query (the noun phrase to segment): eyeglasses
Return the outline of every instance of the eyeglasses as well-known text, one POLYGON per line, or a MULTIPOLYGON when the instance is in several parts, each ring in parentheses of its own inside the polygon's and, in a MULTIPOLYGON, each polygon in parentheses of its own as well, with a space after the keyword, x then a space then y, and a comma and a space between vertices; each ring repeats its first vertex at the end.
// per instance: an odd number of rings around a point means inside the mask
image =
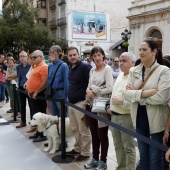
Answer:
POLYGON ((33 56, 29 58, 36 60, 35 59, 39 57, 40 56, 33 56))
POLYGON ((53 54, 57 51, 55 50, 53 51, 48 53, 51 54, 53 54))
POLYGON ((113 61, 116 62, 120 62, 118 61, 113 61))

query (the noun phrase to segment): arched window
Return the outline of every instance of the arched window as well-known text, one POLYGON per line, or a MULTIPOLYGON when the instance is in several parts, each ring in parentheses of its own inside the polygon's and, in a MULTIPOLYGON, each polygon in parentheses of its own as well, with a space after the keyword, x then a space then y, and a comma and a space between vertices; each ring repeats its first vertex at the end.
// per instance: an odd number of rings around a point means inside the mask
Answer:
POLYGON ((152 37, 156 39, 162 39, 162 35, 160 31, 158 30, 154 30, 150 33, 150 37, 152 37))

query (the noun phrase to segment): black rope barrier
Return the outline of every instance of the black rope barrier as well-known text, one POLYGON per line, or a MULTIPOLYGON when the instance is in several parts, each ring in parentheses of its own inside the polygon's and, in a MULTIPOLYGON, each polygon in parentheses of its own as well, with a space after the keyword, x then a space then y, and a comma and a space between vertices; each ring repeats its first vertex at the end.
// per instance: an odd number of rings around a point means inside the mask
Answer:
MULTIPOLYGON (((121 126, 103 118, 94 114, 75 105, 67 101, 64 100, 66 99, 59 99, 49 98, 38 96, 37 95, 37 99, 54 101, 59 102, 60 102, 61 106, 61 155, 54 156, 52 159, 54 162, 59 163, 68 163, 73 161, 74 157, 73 158, 67 155, 66 156, 65 139, 65 105, 67 105, 74 108, 79 111, 84 113, 84 114, 89 116, 100 121, 105 123, 112 127, 117 129, 123 132, 128 134, 129 135, 134 137, 148 144, 161 150, 166 152, 168 150, 168 146, 166 146, 158 142, 146 137, 135 132, 125 128, 121 126)), ((20 89, 17 89, 21 92, 26 94, 28 93, 20 89)))

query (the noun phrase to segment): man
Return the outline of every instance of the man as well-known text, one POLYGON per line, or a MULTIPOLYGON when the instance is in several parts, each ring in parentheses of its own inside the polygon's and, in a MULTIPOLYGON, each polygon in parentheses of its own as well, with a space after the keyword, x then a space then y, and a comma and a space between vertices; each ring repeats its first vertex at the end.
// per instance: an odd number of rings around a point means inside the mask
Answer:
MULTIPOLYGON (((71 63, 69 75, 69 83, 68 96, 69 102, 81 108, 84 108, 83 103, 85 99, 87 86, 88 86, 89 76, 89 74, 91 67, 90 65, 83 62, 80 59, 79 53, 77 48, 75 47, 68 47, 67 52, 69 62, 71 63)), ((73 151, 67 152, 67 154, 74 155, 78 155, 78 157, 74 160, 77 161, 82 161, 88 158, 89 158, 90 154, 91 140, 91 135, 89 129, 86 124, 85 119, 85 114, 71 107, 69 109, 69 114, 70 124, 75 137, 75 142, 73 151)))
MULTIPOLYGON (((59 99, 63 98, 67 99, 68 85, 68 71, 69 73, 68 65, 61 60, 62 54, 62 50, 60 46, 56 45, 55 45, 51 47, 49 51, 49 55, 51 56, 53 63, 49 65, 48 83, 49 86, 51 82, 53 77, 54 76, 55 76, 54 81, 53 82, 51 86, 52 86, 53 96, 51 96, 55 99, 59 99), (56 70, 57 70, 56 74, 55 75, 54 74, 56 70), (57 69, 58 68, 58 71, 57 69)), ((52 101, 50 101, 50 106, 52 114, 52 115, 57 116, 55 115, 60 116, 61 112, 61 107, 60 102, 52 101)))
MULTIPOLYGON (((130 114, 130 103, 129 103, 123 99, 122 94, 123 91, 126 87, 127 80, 130 68, 134 66, 135 62, 135 55, 129 52, 125 52, 121 54, 120 59, 120 67, 122 72, 119 75, 114 85, 111 98, 110 107, 110 111, 108 108, 108 113, 112 114, 111 121, 130 130, 134 131, 130 114)), ((112 128, 112 132, 114 145, 115 147, 116 155, 118 166, 115 170, 124 170, 126 169, 131 170, 135 170, 136 156, 134 141, 133 137, 129 136, 129 135, 118 130, 114 128, 112 128)))
MULTIPOLYGON (((25 51, 21 51, 19 54, 19 59, 21 63, 17 67, 17 72, 18 84, 18 88, 23 91, 25 91, 25 87, 24 84, 25 84, 27 80, 26 75, 30 68, 30 65, 28 63, 28 56, 26 52, 25 51)), ((21 128, 26 126, 26 99, 28 99, 28 103, 30 108, 30 112, 31 118, 33 114, 32 111, 30 104, 30 98, 25 94, 20 91, 19 92, 20 107, 21 115, 21 120, 20 124, 15 127, 17 128, 21 128)), ((28 131, 26 132, 31 132, 35 131, 35 128, 31 128, 33 129, 29 129, 32 131, 28 131)))
POLYGON ((120 58, 116 57, 111 61, 113 61, 113 65, 111 66, 113 75, 113 82, 114 84, 116 80, 120 72, 121 72, 119 64, 119 59, 120 58))
MULTIPOLYGON (((49 56, 51 57, 52 63, 53 64, 49 64, 48 68, 49 72, 48 77, 48 85, 51 85, 53 93, 52 98, 57 99, 63 99, 67 100, 68 86, 68 74, 69 70, 68 65, 61 60, 62 56, 62 50, 60 46, 56 45, 55 45, 51 47, 49 51, 49 56), (51 83, 54 75, 54 79, 53 83, 52 84, 51 83), (57 73, 56 71, 57 69, 57 73)), ((61 113, 61 106, 60 102, 56 101, 50 101, 50 109, 53 116, 57 116, 56 115, 60 117, 61 113)), ((58 151, 62 150, 61 149, 61 144, 60 144, 57 150, 58 151)), ((58 126, 55 128, 59 128, 58 124, 55 124, 58 126)), ((68 146, 66 142, 66 147, 68 146)))
MULTIPOLYGON (((48 67, 46 63, 44 61, 44 56, 42 51, 38 50, 37 50, 32 53, 31 58, 34 64, 34 68, 32 69, 30 73, 29 78, 26 83, 28 94, 31 98, 30 99, 33 104, 34 104, 36 113, 39 112, 46 113, 46 102, 45 100, 37 99, 37 95, 38 96, 44 97, 44 89, 46 88, 48 73, 48 67)), ((46 137, 44 137, 42 132, 40 133, 37 132, 37 133, 32 136, 28 137, 31 139, 34 139, 33 142, 38 142, 46 140, 46 137)))

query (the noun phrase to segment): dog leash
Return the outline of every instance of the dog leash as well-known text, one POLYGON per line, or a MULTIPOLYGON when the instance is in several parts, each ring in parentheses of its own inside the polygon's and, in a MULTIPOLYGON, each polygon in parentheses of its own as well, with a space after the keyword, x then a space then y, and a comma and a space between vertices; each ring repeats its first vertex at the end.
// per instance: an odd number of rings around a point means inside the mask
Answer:
POLYGON ((47 127, 46 127, 49 121, 49 119, 45 127, 46 130, 50 128, 51 126, 55 124, 57 126, 57 130, 59 137, 60 135, 59 130, 59 126, 58 126, 56 121, 50 121, 50 125, 47 127))

